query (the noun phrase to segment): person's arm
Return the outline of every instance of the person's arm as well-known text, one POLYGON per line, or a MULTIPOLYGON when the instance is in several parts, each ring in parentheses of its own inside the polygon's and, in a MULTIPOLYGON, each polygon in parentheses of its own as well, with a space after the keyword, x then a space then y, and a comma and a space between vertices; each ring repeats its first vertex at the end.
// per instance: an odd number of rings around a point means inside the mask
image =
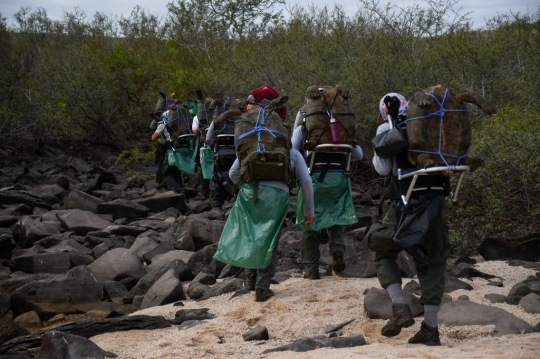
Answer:
POLYGON ((305 141, 304 135, 303 126, 298 126, 293 132, 292 138, 291 140, 292 144, 292 148, 298 151, 302 151, 302 146, 305 141))
POLYGON ((211 141, 214 129, 214 122, 212 122, 208 128, 206 136, 206 141, 209 145, 211 142, 211 141))
POLYGON ((238 157, 234 162, 229 171, 229 177, 234 184, 237 184, 240 180, 240 163, 238 159, 238 157))
POLYGON ((162 122, 163 123, 159 123, 151 139, 154 143, 158 141, 160 137, 164 136, 165 124, 162 122))
POLYGON ((192 128, 192 132, 193 134, 198 135, 200 134, 199 125, 198 117, 196 116, 193 117, 192 128))
POLYGON ((315 216, 314 198, 314 194, 312 181, 306 164, 304 160, 302 155, 296 149, 291 149, 290 154, 291 161, 291 165, 295 172, 296 176, 299 181, 302 192, 304 204, 304 223, 308 225, 312 224, 315 216))
POLYGON ((302 110, 299 110, 297 113, 294 124, 293 131, 297 129, 296 128, 303 124, 303 114, 302 110))
MULTIPOLYGON (((380 158, 375 152, 372 162, 376 171, 381 175, 387 175, 391 173, 393 166, 393 162, 392 158, 380 158)), ((390 130, 389 122, 385 122, 380 125, 377 129, 376 136, 386 131, 390 130)))
POLYGON ((353 148, 351 156, 351 161, 360 161, 363 157, 363 152, 360 146, 357 145, 353 148))

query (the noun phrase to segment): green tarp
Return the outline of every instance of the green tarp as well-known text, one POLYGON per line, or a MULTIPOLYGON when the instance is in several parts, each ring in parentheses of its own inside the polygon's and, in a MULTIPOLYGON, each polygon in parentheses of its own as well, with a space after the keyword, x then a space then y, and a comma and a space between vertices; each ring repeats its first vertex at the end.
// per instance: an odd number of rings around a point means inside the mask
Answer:
POLYGON ((281 189, 269 186, 259 185, 257 203, 253 202, 254 188, 253 184, 244 184, 240 190, 238 196, 225 225, 214 258, 219 261, 234 266, 249 269, 257 269, 266 268, 271 262, 273 250, 279 238, 281 228, 286 216, 290 201, 289 194, 281 189))
POLYGON ((200 151, 200 163, 203 179, 212 179, 213 175, 214 160, 215 156, 214 157, 214 152, 211 148, 207 147, 207 148, 203 147, 200 151))
POLYGON ((196 158, 199 141, 199 137, 195 136, 194 138, 190 140, 190 144, 189 148, 185 147, 178 147, 175 149, 168 151, 168 162, 169 166, 173 166, 177 168, 182 172, 192 177, 195 173, 196 165, 196 158))
POLYGON ((304 230, 309 230, 316 231, 338 225, 348 225, 356 223, 358 220, 352 199, 352 191, 350 179, 347 173, 340 171, 328 171, 322 183, 318 181, 321 172, 315 172, 311 174, 314 191, 315 213, 315 219, 313 224, 309 226, 304 225, 304 208, 302 191, 299 188, 296 222, 297 225, 304 230))

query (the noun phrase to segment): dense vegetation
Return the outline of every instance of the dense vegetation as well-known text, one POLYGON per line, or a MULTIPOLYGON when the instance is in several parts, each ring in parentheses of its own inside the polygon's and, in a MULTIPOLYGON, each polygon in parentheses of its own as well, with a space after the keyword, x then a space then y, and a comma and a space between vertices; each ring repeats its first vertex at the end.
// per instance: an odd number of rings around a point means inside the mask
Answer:
POLYGON ((16 151, 32 149, 47 141, 59 141, 73 144, 108 144, 120 149, 138 148, 149 151, 149 113, 153 110, 159 91, 176 93, 179 98, 194 99, 196 88, 201 88, 205 96, 245 98, 250 89, 267 83, 289 97, 289 122, 294 121, 295 112, 303 104, 306 88, 311 85, 346 85, 350 90, 358 124, 359 141, 366 156, 357 174, 358 185, 379 184, 383 181, 371 171, 371 140, 375 131, 378 101, 384 93, 396 90, 409 97, 418 89, 440 83, 458 93, 468 89, 480 93, 498 106, 498 115, 487 118, 477 108, 471 108, 471 118, 475 126, 472 154, 484 158, 486 166, 467 176, 460 195, 461 205, 452 209, 452 239, 459 253, 470 253, 484 236, 540 231, 540 117, 540 12, 523 14, 504 14, 489 20, 481 28, 473 28, 466 14, 461 13, 457 0, 431 0, 408 8, 386 7, 372 0, 361 1, 362 9, 356 14, 345 14, 342 8, 295 7, 288 9, 287 19, 274 7, 284 0, 177 0, 168 4, 168 17, 162 18, 135 7, 129 17, 111 17, 99 12, 90 17, 81 12, 65 13, 61 21, 50 21, 45 9, 20 8, 13 26, 0 13, 0 80, 2 87, 0 102, 0 147, 16 151))

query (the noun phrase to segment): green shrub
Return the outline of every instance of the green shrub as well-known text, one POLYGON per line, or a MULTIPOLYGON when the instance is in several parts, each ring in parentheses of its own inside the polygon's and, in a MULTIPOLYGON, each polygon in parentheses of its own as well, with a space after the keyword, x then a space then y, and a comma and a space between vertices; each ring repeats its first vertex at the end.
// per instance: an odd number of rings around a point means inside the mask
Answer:
POLYGON ((484 159, 484 166, 472 173, 466 175, 459 197, 459 205, 450 209, 451 239, 459 254, 469 254, 474 252, 485 237, 528 233, 540 230, 540 145, 540 126, 536 110, 519 109, 514 106, 508 106, 499 110, 497 115, 485 119, 474 131, 473 143, 470 154, 484 159))
POLYGON ((154 148, 147 152, 143 152, 137 148, 122 151, 118 156, 115 164, 124 167, 128 166, 130 162, 134 159, 152 159, 155 157, 155 153, 156 149, 154 148))

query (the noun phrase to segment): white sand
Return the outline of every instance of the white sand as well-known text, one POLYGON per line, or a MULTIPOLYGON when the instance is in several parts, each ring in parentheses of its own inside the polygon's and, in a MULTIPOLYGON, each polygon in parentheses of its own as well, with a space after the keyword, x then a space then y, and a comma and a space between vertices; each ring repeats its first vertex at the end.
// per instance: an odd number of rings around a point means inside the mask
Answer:
MULTIPOLYGON (((426 358, 430 359, 515 358, 540 358, 540 333, 491 338, 494 326, 468 326, 452 327, 439 325, 442 347, 431 347, 407 344, 407 340, 419 330, 421 318, 417 318, 415 325, 402 331, 401 335, 391 338, 381 337, 380 330, 386 321, 367 319, 363 305, 365 288, 379 287, 378 279, 348 279, 334 276, 315 281, 293 278, 272 287, 276 295, 263 304, 255 302, 253 293, 229 299, 233 293, 198 302, 186 300, 184 308, 168 305, 146 309, 133 314, 161 315, 171 319, 179 309, 208 308, 216 318, 189 329, 179 330, 177 326, 159 330, 142 330, 104 334, 90 338, 101 348, 117 354, 119 359, 130 358, 332 358, 426 358), (369 345, 342 349, 322 349, 301 353, 287 351, 260 355, 264 350, 288 344, 296 339, 324 334, 324 329, 344 322, 352 318, 356 319, 339 331, 345 336, 363 335, 369 345), (241 336, 256 325, 267 326, 271 340, 245 342, 241 336)), ((462 294, 468 295, 472 302, 500 307, 533 325, 540 323, 540 314, 527 314, 520 307, 506 304, 491 304, 483 295, 490 293, 506 294, 514 284, 525 279, 530 275, 535 275, 536 271, 519 267, 510 267, 504 262, 492 261, 477 264, 476 268, 482 272, 495 275, 504 279, 504 287, 487 286, 487 280, 475 279, 469 283, 474 287, 473 291, 460 290, 449 293, 455 301, 462 294)))

